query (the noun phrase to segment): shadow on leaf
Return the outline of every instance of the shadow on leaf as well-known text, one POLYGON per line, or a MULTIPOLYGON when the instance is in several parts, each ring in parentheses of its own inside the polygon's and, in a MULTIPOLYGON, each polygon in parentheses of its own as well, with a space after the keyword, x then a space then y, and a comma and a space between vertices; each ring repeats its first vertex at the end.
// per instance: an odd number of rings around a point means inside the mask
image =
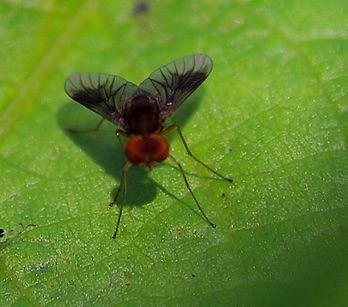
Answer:
MULTIPOLYGON (((98 131, 88 132, 96 127, 101 117, 88 110, 83 108, 77 104, 71 103, 59 109, 57 119, 59 125, 69 138, 106 171, 110 175, 118 181, 111 193, 112 195, 111 200, 117 191, 121 178, 123 168, 126 162, 125 156, 120 144, 115 134, 117 127, 111 123, 105 120, 98 131), (76 131, 71 133, 69 130, 76 131)), ((157 184, 161 187, 162 183, 154 183, 148 175, 150 173, 142 167, 134 166, 129 171, 127 175, 127 194, 125 198, 125 205, 140 206, 150 203, 156 198, 156 188, 157 184)), ((177 123, 182 127, 190 118, 200 103, 202 96, 201 89, 199 95, 195 94, 190 97, 186 103, 171 117, 170 122, 177 123)), ((171 139, 177 136, 173 133, 168 137, 171 139)), ((172 197, 175 196, 168 192, 172 197)), ((170 183, 166 182, 165 185, 170 183)))

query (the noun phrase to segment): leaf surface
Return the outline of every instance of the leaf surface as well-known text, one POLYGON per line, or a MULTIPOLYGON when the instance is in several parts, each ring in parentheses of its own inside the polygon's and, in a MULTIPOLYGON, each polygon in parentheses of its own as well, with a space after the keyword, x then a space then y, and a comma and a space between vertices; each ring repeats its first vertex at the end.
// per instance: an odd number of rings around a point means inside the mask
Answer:
POLYGON ((141 6, 133 13, 136 2, 94 1, 11 1, 0 3, 0 37, 2 73, 0 79, 0 227, 9 231, 0 244, 0 306, 84 305, 153 306, 165 305, 340 306, 347 302, 348 251, 347 228, 348 179, 347 130, 347 78, 348 32, 347 5, 340 0, 278 1, 148 1, 148 8, 141 6), (115 135, 115 126, 106 122, 97 133, 69 133, 68 129, 83 130, 94 128, 100 117, 71 100, 64 92, 64 80, 73 73, 86 71, 115 74, 139 85, 152 71, 173 60, 194 53, 206 53, 214 60, 214 69, 202 86, 183 104, 169 122, 178 122, 193 153, 218 171, 235 179, 233 184, 220 180, 189 159, 176 133, 169 136, 173 155, 182 163, 197 199, 217 228, 213 229, 206 224, 192 200, 176 167, 169 161, 157 166, 149 173, 139 167, 131 168, 128 175, 128 192, 118 239, 112 240, 118 209, 108 209, 108 204, 115 194, 125 159, 115 135), (20 225, 36 224, 15 237, 22 229, 20 225))

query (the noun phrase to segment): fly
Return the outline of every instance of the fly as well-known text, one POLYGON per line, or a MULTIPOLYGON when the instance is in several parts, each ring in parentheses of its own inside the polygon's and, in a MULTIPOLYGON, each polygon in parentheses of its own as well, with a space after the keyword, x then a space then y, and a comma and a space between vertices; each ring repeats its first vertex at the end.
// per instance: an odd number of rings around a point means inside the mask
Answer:
POLYGON ((222 175, 194 156, 188 146, 178 125, 174 124, 165 128, 165 120, 172 115, 191 94, 202 84, 209 75, 213 66, 212 60, 207 55, 199 54, 194 54, 174 61, 156 70, 138 86, 118 76, 99 73, 79 73, 71 75, 65 82, 65 91, 71 98, 91 110, 102 116, 102 121, 97 125, 96 131, 105 118, 123 129, 116 129, 116 134, 124 150, 127 161, 123 169, 120 185, 110 207, 114 206, 122 191, 122 196, 115 231, 112 237, 116 238, 121 220, 126 192, 126 173, 132 165, 143 165, 146 169, 151 170, 155 164, 163 161, 168 158, 176 164, 182 176, 186 186, 203 217, 213 228, 217 227, 206 215, 194 194, 190 186, 182 166, 176 158, 170 154, 170 147, 165 135, 176 129, 188 155, 215 175, 231 183, 232 179, 222 175), (121 137, 126 138, 126 143, 122 142, 121 137))

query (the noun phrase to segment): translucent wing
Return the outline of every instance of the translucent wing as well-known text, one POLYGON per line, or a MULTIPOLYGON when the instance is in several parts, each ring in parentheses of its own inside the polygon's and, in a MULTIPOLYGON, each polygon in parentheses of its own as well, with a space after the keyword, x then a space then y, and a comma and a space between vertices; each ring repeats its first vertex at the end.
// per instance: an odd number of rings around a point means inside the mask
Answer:
POLYGON ((78 73, 70 76, 65 83, 65 91, 71 98, 105 118, 118 125, 122 125, 120 119, 122 116, 124 105, 133 94, 137 91, 138 87, 132 83, 118 76, 96 73, 78 73))
POLYGON ((196 55, 187 56, 172 62, 156 70, 146 79, 140 84, 139 89, 143 90, 159 98, 161 113, 163 118, 169 117, 202 83, 207 78, 211 71, 213 66, 212 60, 206 55, 200 54, 194 54, 196 55))

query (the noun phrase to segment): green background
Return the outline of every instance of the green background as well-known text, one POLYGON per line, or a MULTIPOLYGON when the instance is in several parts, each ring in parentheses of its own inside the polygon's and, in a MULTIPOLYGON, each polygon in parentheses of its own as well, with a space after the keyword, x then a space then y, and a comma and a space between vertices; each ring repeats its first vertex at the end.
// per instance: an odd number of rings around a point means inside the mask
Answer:
POLYGON ((0 244, 0 306, 137 305, 332 306, 344 306, 348 301, 348 268, 347 211, 348 195, 347 114, 348 2, 340 0, 224 1, 150 1, 147 13, 131 14, 137 1, 0 1, 0 188, 0 227, 18 233, 21 229, 18 223, 38 225, 5 242, 4 237, 0 244), (216 178, 188 157, 175 133, 170 138, 173 153, 182 163, 195 193, 206 213, 219 226, 214 230, 204 222, 189 194, 176 167, 167 161, 148 173, 139 167, 131 168, 128 177, 128 193, 118 239, 112 240, 118 210, 107 207, 117 188, 125 160, 111 123, 105 123, 97 134, 69 134, 66 129, 89 129, 98 122, 98 116, 69 99, 62 86, 70 74, 81 71, 92 71, 116 74, 138 84, 155 69, 175 59, 193 53, 205 53, 213 58, 214 68, 209 78, 170 120, 180 125, 187 142, 194 154, 218 171, 236 180, 232 184, 216 178))

